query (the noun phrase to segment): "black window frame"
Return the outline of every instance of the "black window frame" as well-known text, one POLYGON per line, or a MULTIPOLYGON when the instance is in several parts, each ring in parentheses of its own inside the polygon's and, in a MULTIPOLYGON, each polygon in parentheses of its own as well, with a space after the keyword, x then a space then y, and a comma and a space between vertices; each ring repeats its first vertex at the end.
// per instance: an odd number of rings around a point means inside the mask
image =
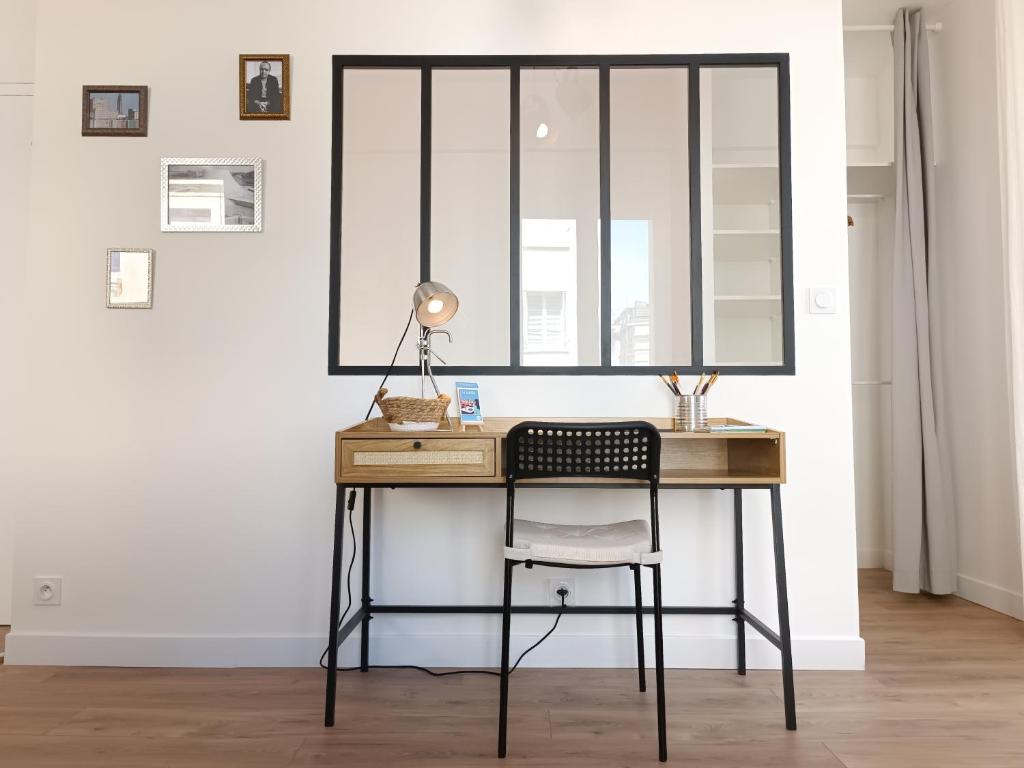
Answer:
MULTIPOLYGON (((434 69, 508 69, 510 74, 510 273, 509 365, 437 365, 436 375, 594 375, 631 376, 669 373, 696 374, 717 370, 723 375, 795 375, 794 303, 792 260, 792 215, 790 81, 789 53, 749 53, 737 54, 646 55, 416 56, 340 55, 333 56, 329 322, 328 343, 328 375, 381 375, 387 371, 386 361, 379 365, 344 365, 340 363, 340 313, 343 110, 344 73, 346 69, 420 69, 421 75, 420 173, 420 281, 430 280, 431 179, 431 74, 434 69), (519 201, 520 163, 520 73, 523 68, 595 68, 599 75, 600 232, 601 314, 601 365, 578 366, 522 366, 519 272, 521 227, 519 201), (611 364, 611 304, 610 105, 610 70, 614 68, 686 68, 688 72, 688 138, 689 146, 691 363, 673 366, 624 366, 611 364), (778 95, 781 289, 783 336, 783 361, 781 365, 733 365, 703 362, 703 288, 701 232, 700 71, 701 67, 771 67, 777 70, 778 95)), ((419 375, 418 365, 396 365, 391 372, 396 375, 419 375)))

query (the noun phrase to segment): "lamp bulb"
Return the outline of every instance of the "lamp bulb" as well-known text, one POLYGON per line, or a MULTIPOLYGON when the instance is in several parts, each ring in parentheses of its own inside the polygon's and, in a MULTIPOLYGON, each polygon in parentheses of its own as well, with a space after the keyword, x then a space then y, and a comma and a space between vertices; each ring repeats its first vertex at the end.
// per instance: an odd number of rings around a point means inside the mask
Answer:
POLYGON ((536 139, 543 139, 547 137, 549 133, 549 128, 547 124, 542 122, 537 125, 536 131, 536 139))
POLYGON ((427 308, 427 312, 431 314, 435 314, 439 312, 443 309, 444 305, 443 301, 439 299, 432 299, 428 301, 427 308))

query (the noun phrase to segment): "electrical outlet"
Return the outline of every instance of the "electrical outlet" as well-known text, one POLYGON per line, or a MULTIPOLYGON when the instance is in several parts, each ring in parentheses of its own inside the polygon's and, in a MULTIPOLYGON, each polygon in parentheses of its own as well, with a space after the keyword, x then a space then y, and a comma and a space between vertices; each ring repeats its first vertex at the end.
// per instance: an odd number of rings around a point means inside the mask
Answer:
POLYGON ((559 606, 563 603, 561 597, 558 593, 558 590, 564 587, 568 592, 565 601, 566 606, 576 606, 576 591, 574 579, 566 579, 546 579, 547 593, 549 597, 549 604, 553 606, 559 606))
POLYGON ((62 581, 61 577, 35 577, 33 580, 33 605, 59 606, 61 604, 62 590, 62 581))

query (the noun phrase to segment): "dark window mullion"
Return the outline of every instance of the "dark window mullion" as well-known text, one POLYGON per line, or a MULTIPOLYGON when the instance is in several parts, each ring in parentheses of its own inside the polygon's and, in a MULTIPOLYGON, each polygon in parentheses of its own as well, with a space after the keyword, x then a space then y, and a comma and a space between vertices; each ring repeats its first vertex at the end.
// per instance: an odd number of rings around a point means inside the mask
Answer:
POLYGON ((430 258, 431 246, 431 162, 432 128, 432 68, 424 64, 421 68, 421 116, 420 151, 420 282, 431 280, 430 258))
POLYGON ((610 138, 610 68, 608 64, 602 64, 599 68, 599 153, 600 259, 600 334, 601 368, 611 368, 611 284, 610 280, 611 266, 610 138))
POLYGON ((688 115, 690 250, 690 300, 691 322, 691 364, 701 371, 704 365, 702 237, 701 162, 700 66, 692 63, 689 67, 688 88, 688 115))
POLYGON ((330 374, 333 368, 340 365, 340 341, 341 249, 342 175, 341 162, 343 146, 343 103, 344 69, 336 59, 333 66, 332 110, 333 114, 332 129, 331 171, 330 266, 328 351, 328 370, 330 374))
POLYGON ((520 315, 521 280, 520 265, 521 261, 520 178, 520 66, 511 66, 510 71, 510 182, 509 218, 510 228, 510 269, 509 274, 510 296, 510 367, 519 368, 521 364, 521 344, 520 333, 522 321, 520 315))
POLYGON ((786 373, 795 374, 795 347, 793 273, 792 192, 790 98, 790 87, 789 62, 787 57, 778 66, 777 84, 778 102, 780 194, 781 263, 781 295, 783 318, 783 367, 786 373))

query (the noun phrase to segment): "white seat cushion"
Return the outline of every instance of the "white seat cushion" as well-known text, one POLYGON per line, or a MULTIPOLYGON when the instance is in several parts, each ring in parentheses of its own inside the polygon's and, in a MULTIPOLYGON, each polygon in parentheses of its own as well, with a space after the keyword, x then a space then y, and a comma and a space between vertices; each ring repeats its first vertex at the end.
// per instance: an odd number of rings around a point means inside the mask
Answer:
POLYGON ((521 561, 530 560, 548 562, 578 564, 603 564, 630 563, 649 564, 661 562, 661 552, 651 552, 651 531, 647 520, 634 520, 602 525, 569 525, 537 522, 528 520, 515 520, 513 547, 505 547, 505 558, 521 561))

